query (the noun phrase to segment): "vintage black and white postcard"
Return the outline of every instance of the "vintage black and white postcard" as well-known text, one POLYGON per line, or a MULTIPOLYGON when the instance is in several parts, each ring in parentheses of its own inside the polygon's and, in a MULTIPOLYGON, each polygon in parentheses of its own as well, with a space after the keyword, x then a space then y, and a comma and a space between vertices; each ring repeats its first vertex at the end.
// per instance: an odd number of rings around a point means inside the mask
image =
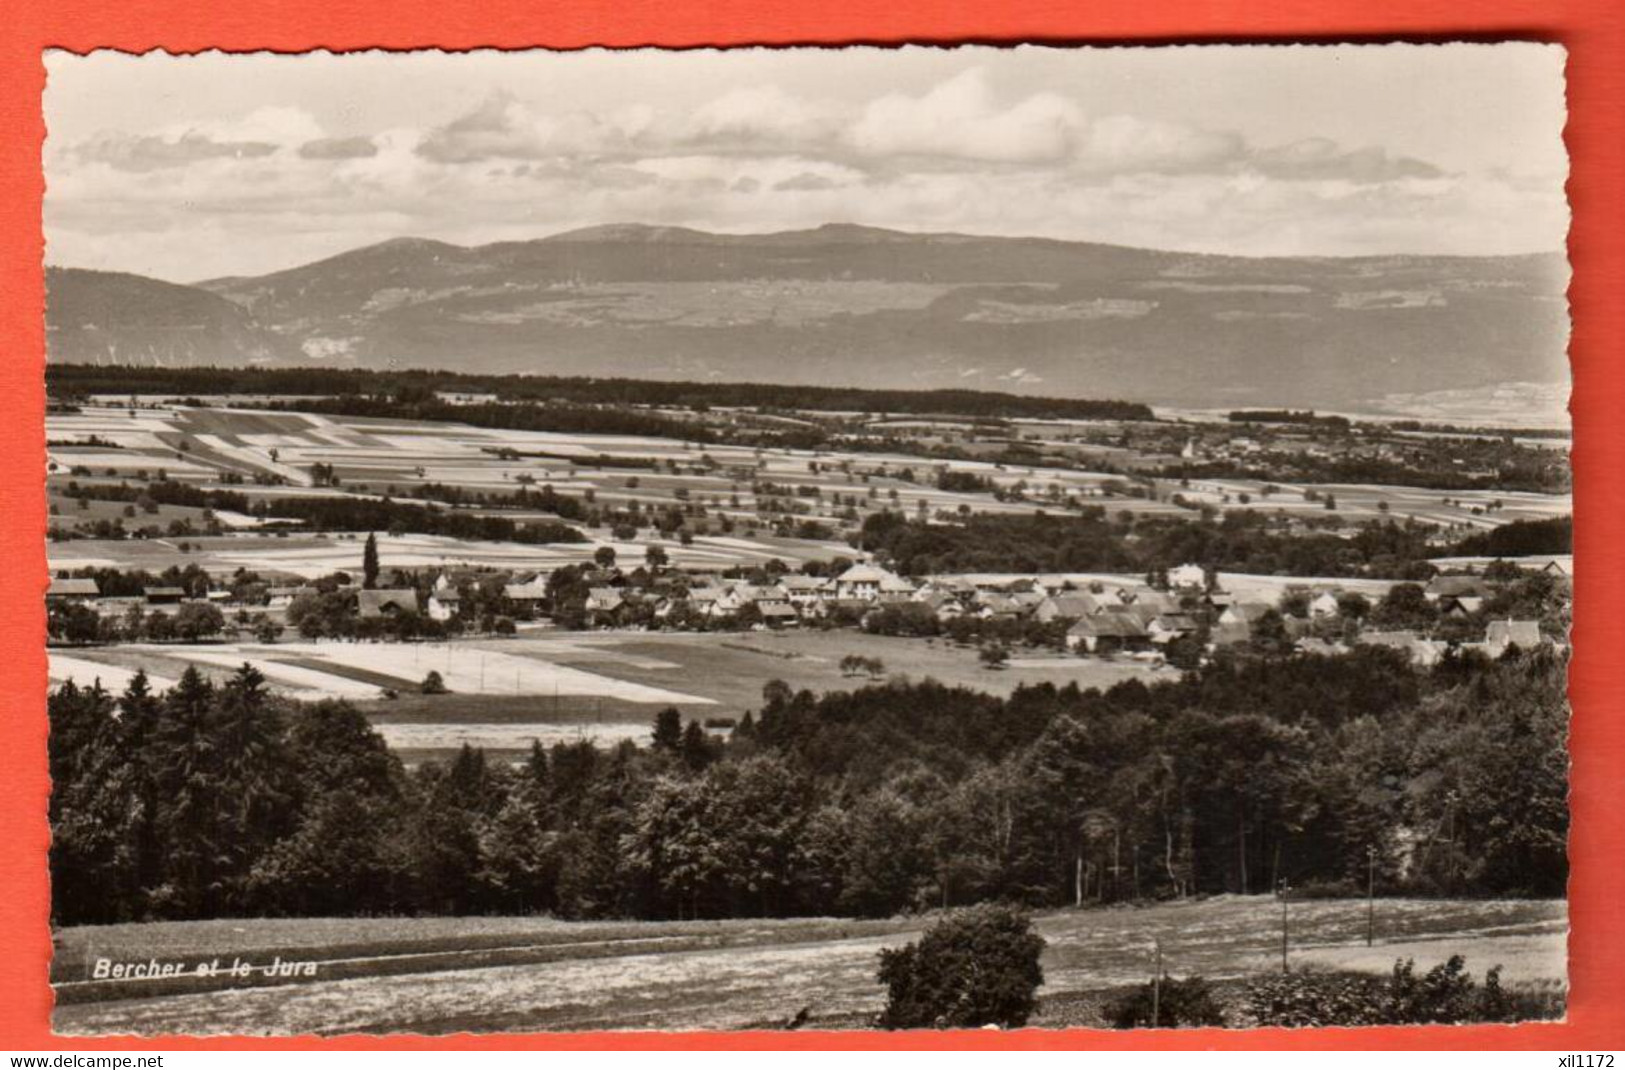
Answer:
POLYGON ((1391 1025, 1562 1019, 1566 998, 1567 666, 1572 579, 1563 49, 1514 43, 1425 46, 796 49, 47 56, 45 108, 53 1028, 67 1034, 1391 1025))

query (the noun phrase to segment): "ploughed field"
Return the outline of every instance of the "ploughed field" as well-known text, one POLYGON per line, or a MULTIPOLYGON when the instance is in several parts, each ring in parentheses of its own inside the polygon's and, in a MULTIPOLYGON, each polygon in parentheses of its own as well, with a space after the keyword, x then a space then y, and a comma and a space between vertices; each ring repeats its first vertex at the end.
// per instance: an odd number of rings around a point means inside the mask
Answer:
MULTIPOLYGON (((54 1029, 63 1033, 297 1033, 776 1028, 806 1008, 809 1028, 863 1028, 883 1006, 884 992, 875 979, 878 951, 917 939, 926 920, 777 919, 694 922, 565 922, 549 918, 482 918, 234 920, 75 927, 56 933, 54 1029), (160 968, 181 975, 162 978, 95 979, 98 961, 160 968), (198 966, 218 963, 215 976, 198 977, 198 966)), ((1152 940, 1160 940, 1168 974, 1231 980, 1280 969, 1281 909, 1275 898, 1227 896, 1182 903, 1051 912, 1040 916, 1046 980, 1034 1026, 1098 1025, 1101 997, 1147 980, 1152 970, 1152 940)), ((1397 958, 1413 958, 1420 972, 1461 953, 1475 977, 1501 964, 1503 984, 1560 994, 1566 974, 1567 905, 1556 901, 1462 901, 1397 899, 1377 901, 1375 947, 1366 947, 1366 902, 1318 899, 1289 905, 1289 962, 1296 967, 1386 972, 1397 958)))

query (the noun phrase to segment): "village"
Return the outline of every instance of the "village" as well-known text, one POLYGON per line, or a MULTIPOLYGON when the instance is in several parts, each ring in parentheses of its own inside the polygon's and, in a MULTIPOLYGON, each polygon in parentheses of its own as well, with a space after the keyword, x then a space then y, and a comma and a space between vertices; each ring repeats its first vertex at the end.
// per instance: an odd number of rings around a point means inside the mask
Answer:
POLYGON ((1340 654, 1358 645, 1394 648, 1425 668, 1455 651, 1490 656, 1562 643, 1560 606, 1570 597, 1570 563, 1555 557, 1528 572, 1504 561, 1415 583, 1312 583, 1272 577, 1226 576, 1189 562, 1146 577, 1114 575, 951 575, 908 578, 873 562, 814 563, 797 572, 780 562, 715 575, 667 567, 663 549, 653 544, 635 567, 618 567, 614 552, 601 547, 592 563, 547 570, 472 568, 401 570, 375 565, 294 586, 268 584, 251 572, 213 578, 198 569, 134 591, 125 576, 113 577, 106 592, 93 574, 57 576, 47 592, 52 640, 70 646, 247 638, 269 645, 281 638, 407 641, 572 630, 727 632, 854 629, 875 635, 941 637, 980 648, 989 664, 1007 659, 1014 647, 1051 648, 1081 658, 1119 658, 1189 669, 1222 648, 1256 648, 1266 653, 1340 654))

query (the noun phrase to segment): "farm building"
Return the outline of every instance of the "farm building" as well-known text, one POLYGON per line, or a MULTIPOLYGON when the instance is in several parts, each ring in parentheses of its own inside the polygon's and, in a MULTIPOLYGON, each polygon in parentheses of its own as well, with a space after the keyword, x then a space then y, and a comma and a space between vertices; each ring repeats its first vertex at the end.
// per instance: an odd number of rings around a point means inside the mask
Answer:
POLYGON ((410 589, 380 589, 358 591, 358 614, 361 620, 379 619, 407 613, 418 613, 418 604, 416 592, 410 589))
POLYGON ((52 579, 46 595, 47 602, 86 601, 96 599, 101 594, 96 580, 92 578, 58 578, 52 579))

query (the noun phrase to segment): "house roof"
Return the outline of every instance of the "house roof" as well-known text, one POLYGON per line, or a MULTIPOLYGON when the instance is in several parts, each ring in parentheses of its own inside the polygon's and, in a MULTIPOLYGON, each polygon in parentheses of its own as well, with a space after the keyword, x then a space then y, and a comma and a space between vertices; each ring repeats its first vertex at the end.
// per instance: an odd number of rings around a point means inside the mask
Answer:
POLYGON ((376 589, 357 591, 359 615, 363 617, 375 617, 383 614, 386 609, 392 608, 400 612, 417 612, 418 605, 415 591, 410 589, 376 589))
POLYGON ((53 578, 48 589, 48 595, 55 596, 96 596, 100 594, 99 587, 96 580, 92 578, 53 578))
POLYGON ((1099 610, 1103 604, 1094 596, 1087 593, 1070 592, 1053 595, 1049 601, 1059 616, 1077 618, 1091 615, 1099 610))
POLYGON ((1068 635, 1125 638, 1140 638, 1146 635, 1145 627, 1132 615, 1119 613, 1102 613, 1077 621, 1068 631, 1068 635))
POLYGON ((757 607, 761 616, 765 618, 782 618, 793 619, 798 617, 797 611, 792 607, 783 603, 764 603, 757 607))
POLYGON ((176 586, 161 586, 159 587, 147 587, 142 590, 147 598, 157 597, 184 598, 186 593, 183 588, 176 586))
POLYGON ((877 566, 866 564, 854 564, 836 578, 837 582, 846 584, 857 583, 873 583, 877 584, 892 574, 877 566))

